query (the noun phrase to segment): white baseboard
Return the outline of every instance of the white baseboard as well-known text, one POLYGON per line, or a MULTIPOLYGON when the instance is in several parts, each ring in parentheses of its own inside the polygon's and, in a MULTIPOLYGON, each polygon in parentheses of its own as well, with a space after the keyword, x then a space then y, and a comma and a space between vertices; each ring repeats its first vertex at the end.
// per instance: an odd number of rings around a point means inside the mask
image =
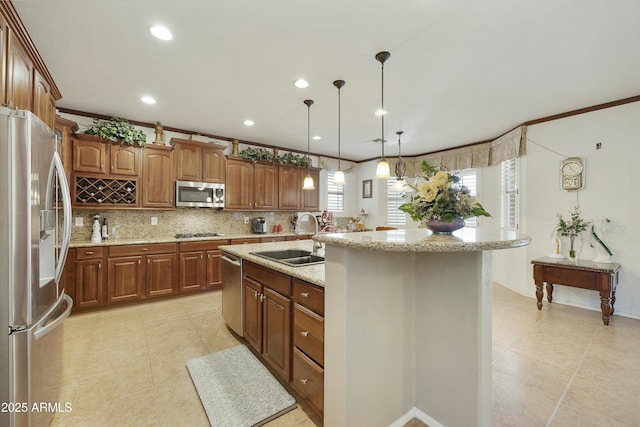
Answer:
POLYGON ((417 408, 413 406, 408 412, 398 419, 391 424, 390 427, 401 427, 403 426, 412 419, 416 418, 430 427, 444 427, 444 426, 417 408))

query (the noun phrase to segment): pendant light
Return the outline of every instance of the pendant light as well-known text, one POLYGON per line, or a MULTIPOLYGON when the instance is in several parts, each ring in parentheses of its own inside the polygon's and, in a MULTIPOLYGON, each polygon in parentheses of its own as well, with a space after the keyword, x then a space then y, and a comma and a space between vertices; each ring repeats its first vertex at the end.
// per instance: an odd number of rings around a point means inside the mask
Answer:
POLYGON ((308 131, 307 140, 308 144, 307 157, 307 174, 304 179, 303 186, 303 190, 315 190, 314 182, 312 177, 310 173, 310 165, 311 161, 310 156, 310 107, 315 101, 308 99, 303 101, 307 107, 308 111, 308 131))
POLYGON ((384 109, 384 63, 390 56, 389 52, 384 51, 376 54, 375 59, 381 63, 381 146, 382 148, 381 157, 377 164, 375 179, 386 179, 390 178, 390 168, 388 163, 384 156, 384 116, 386 113, 384 109))
POLYGON ((403 131, 397 131, 396 133, 398 136, 398 160, 396 164, 394 169, 397 180, 394 182, 390 188, 391 191, 403 191, 403 187, 407 185, 405 178, 407 171, 407 166, 401 156, 401 136, 403 133, 403 131))
POLYGON ((344 80, 337 80, 332 83, 338 90, 338 170, 334 174, 333 185, 345 185, 345 178, 344 173, 341 168, 341 88, 346 84, 344 80))

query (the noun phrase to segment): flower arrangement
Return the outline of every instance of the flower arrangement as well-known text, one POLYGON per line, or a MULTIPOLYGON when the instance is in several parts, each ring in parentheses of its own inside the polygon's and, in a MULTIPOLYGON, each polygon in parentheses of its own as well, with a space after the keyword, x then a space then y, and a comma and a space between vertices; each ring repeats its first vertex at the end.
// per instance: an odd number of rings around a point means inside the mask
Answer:
POLYGON ((557 214, 558 222, 556 228, 557 233, 564 237, 569 237, 570 241, 570 245, 569 254, 570 258, 575 258, 574 241, 579 234, 587 229, 590 224, 591 223, 581 218, 581 214, 579 206, 577 204, 574 209, 569 212, 569 218, 565 219, 561 214, 557 214))
POLYGON ((146 143, 146 134, 141 130, 136 128, 125 119, 115 117, 109 120, 94 119, 92 123, 84 133, 91 135, 95 135, 113 142, 123 141, 131 146, 134 142, 143 147, 146 143))
POLYGON ((483 207, 475 196, 471 196, 468 188, 460 183, 460 177, 449 173, 442 167, 435 167, 423 160, 421 164, 422 174, 417 179, 415 185, 408 185, 415 191, 404 196, 410 197, 410 201, 401 205, 399 209, 409 214, 414 221, 440 220, 446 222, 450 222, 456 218, 469 218, 477 216, 491 216, 483 207))

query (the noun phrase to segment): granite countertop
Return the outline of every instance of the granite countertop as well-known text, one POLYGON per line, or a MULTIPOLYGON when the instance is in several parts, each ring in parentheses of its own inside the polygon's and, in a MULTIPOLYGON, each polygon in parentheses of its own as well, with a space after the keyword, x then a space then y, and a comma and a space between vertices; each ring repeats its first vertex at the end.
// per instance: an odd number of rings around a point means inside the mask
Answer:
MULTIPOLYGON (((297 241, 278 242, 236 245, 226 245, 219 247, 224 251, 242 258, 243 259, 254 263, 319 286, 324 288, 325 280, 325 263, 305 266, 293 267, 273 261, 251 254, 251 252, 290 249, 301 249, 311 251, 313 247, 313 240, 301 240, 297 241)), ((321 250, 320 254, 323 254, 321 250)))
POLYGON ((527 245, 531 242, 531 238, 514 231, 504 231, 465 227, 449 235, 435 234, 426 229, 400 229, 396 230, 350 233, 316 234, 313 239, 326 244, 352 248, 380 251, 409 252, 453 252, 476 251, 504 249, 513 248, 527 245))
POLYGON ((246 239, 251 238, 264 238, 281 237, 296 236, 296 233, 277 233, 255 234, 248 233, 250 234, 240 234, 205 237, 183 238, 176 238, 172 236, 153 238, 124 239, 120 238, 103 241, 99 243, 94 243, 89 240, 78 240, 70 242, 70 247, 73 248, 82 247, 111 246, 122 245, 145 244, 168 243, 173 243, 197 241, 216 240, 246 239))

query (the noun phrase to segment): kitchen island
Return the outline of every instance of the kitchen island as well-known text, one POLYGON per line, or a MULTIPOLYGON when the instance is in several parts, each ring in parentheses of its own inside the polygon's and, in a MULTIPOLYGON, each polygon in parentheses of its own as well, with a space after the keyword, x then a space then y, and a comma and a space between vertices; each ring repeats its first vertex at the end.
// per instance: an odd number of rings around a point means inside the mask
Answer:
POLYGON ((531 239, 516 233, 464 228, 450 235, 436 235, 424 229, 317 235, 313 239, 325 243, 325 425, 338 426, 362 425, 363 421, 376 426, 402 425, 414 416, 432 426, 489 426, 491 418, 491 251, 526 246, 531 239))

